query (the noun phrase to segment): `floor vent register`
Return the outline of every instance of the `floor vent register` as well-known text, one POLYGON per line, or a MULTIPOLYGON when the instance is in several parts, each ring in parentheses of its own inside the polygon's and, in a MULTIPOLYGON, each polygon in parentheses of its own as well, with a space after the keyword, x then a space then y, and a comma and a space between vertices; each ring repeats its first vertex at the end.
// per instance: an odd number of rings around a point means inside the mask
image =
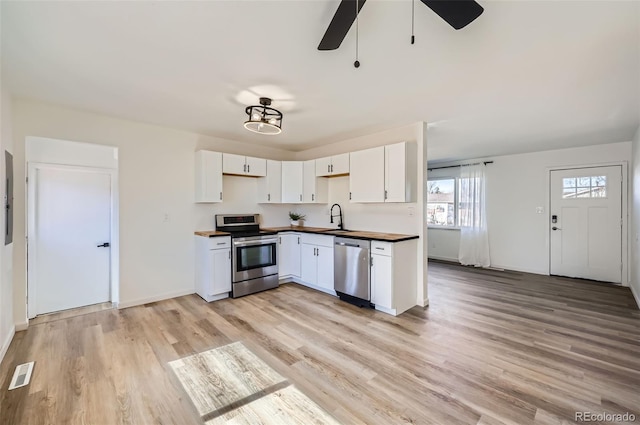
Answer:
POLYGON ((33 372, 34 362, 31 362, 23 364, 17 366, 10 384, 8 390, 11 390, 25 386, 29 384, 32 373, 33 372))

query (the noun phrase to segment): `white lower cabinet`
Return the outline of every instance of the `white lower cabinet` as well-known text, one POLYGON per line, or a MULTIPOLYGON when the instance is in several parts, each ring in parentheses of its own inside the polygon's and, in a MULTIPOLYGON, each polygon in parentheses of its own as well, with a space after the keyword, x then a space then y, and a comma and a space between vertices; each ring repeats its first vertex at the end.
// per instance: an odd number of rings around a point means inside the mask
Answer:
POLYGON ((301 234, 301 273, 300 277, 301 283, 313 288, 321 290, 328 293, 335 294, 333 282, 334 277, 333 273, 334 265, 334 248, 333 246, 334 240, 333 236, 329 236, 312 234, 301 234))
POLYGON ((196 293, 204 299, 209 302, 221 299, 228 297, 231 290, 231 241, 229 236, 211 238, 200 236, 195 236, 196 251, 195 268, 195 281, 196 293))
POLYGON ((417 274, 416 270, 417 262, 417 239, 393 243, 386 242, 372 241, 371 248, 371 300, 377 310, 396 316, 416 305, 417 297, 417 274))
POLYGON ((298 233, 279 233, 278 256, 278 261, 279 277, 281 278, 292 277, 299 278, 301 274, 301 235, 298 233))

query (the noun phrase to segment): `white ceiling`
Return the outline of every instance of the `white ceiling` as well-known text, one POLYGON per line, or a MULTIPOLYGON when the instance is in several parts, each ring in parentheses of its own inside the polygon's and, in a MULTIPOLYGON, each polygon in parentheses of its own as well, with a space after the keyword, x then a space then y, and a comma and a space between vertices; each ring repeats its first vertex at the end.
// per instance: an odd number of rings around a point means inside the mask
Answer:
POLYGON ((316 49, 339 1, 260 1, 159 2, 2 2, 2 61, 4 82, 15 95, 126 118, 295 151, 420 121, 434 122, 428 133, 429 155, 432 160, 457 159, 631 140, 640 122, 640 3, 629 1, 479 1, 486 11, 465 29, 456 32, 418 0, 415 5, 416 45, 410 46, 411 1, 367 1, 360 15, 359 56, 362 66, 354 69, 355 35, 353 27, 339 50, 323 53, 316 49), (244 106, 257 101, 258 95, 274 97, 274 107, 284 110, 283 133, 277 136, 254 135, 243 129, 244 106))

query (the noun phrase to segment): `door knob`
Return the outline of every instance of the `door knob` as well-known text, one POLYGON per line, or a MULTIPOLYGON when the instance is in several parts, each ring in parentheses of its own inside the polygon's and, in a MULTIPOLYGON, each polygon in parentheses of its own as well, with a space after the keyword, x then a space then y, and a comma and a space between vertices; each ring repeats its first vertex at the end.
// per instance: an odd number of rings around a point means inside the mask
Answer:
POLYGON ((562 229, 555 226, 554 227, 553 225, 552 230, 557 231, 555 230, 560 230, 562 229))
POLYGON ((96 246, 99 247, 110 247, 110 243, 108 242, 106 242, 104 243, 96 246))

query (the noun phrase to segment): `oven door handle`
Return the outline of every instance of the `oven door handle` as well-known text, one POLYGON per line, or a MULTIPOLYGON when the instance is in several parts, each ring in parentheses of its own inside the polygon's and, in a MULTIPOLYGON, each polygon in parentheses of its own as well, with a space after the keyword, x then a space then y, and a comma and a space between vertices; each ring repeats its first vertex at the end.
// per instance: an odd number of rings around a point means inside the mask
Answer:
POLYGON ((253 241, 235 241, 233 242, 234 246, 248 246, 265 245, 273 243, 277 243, 277 238, 273 238, 275 239, 265 239, 253 241))

